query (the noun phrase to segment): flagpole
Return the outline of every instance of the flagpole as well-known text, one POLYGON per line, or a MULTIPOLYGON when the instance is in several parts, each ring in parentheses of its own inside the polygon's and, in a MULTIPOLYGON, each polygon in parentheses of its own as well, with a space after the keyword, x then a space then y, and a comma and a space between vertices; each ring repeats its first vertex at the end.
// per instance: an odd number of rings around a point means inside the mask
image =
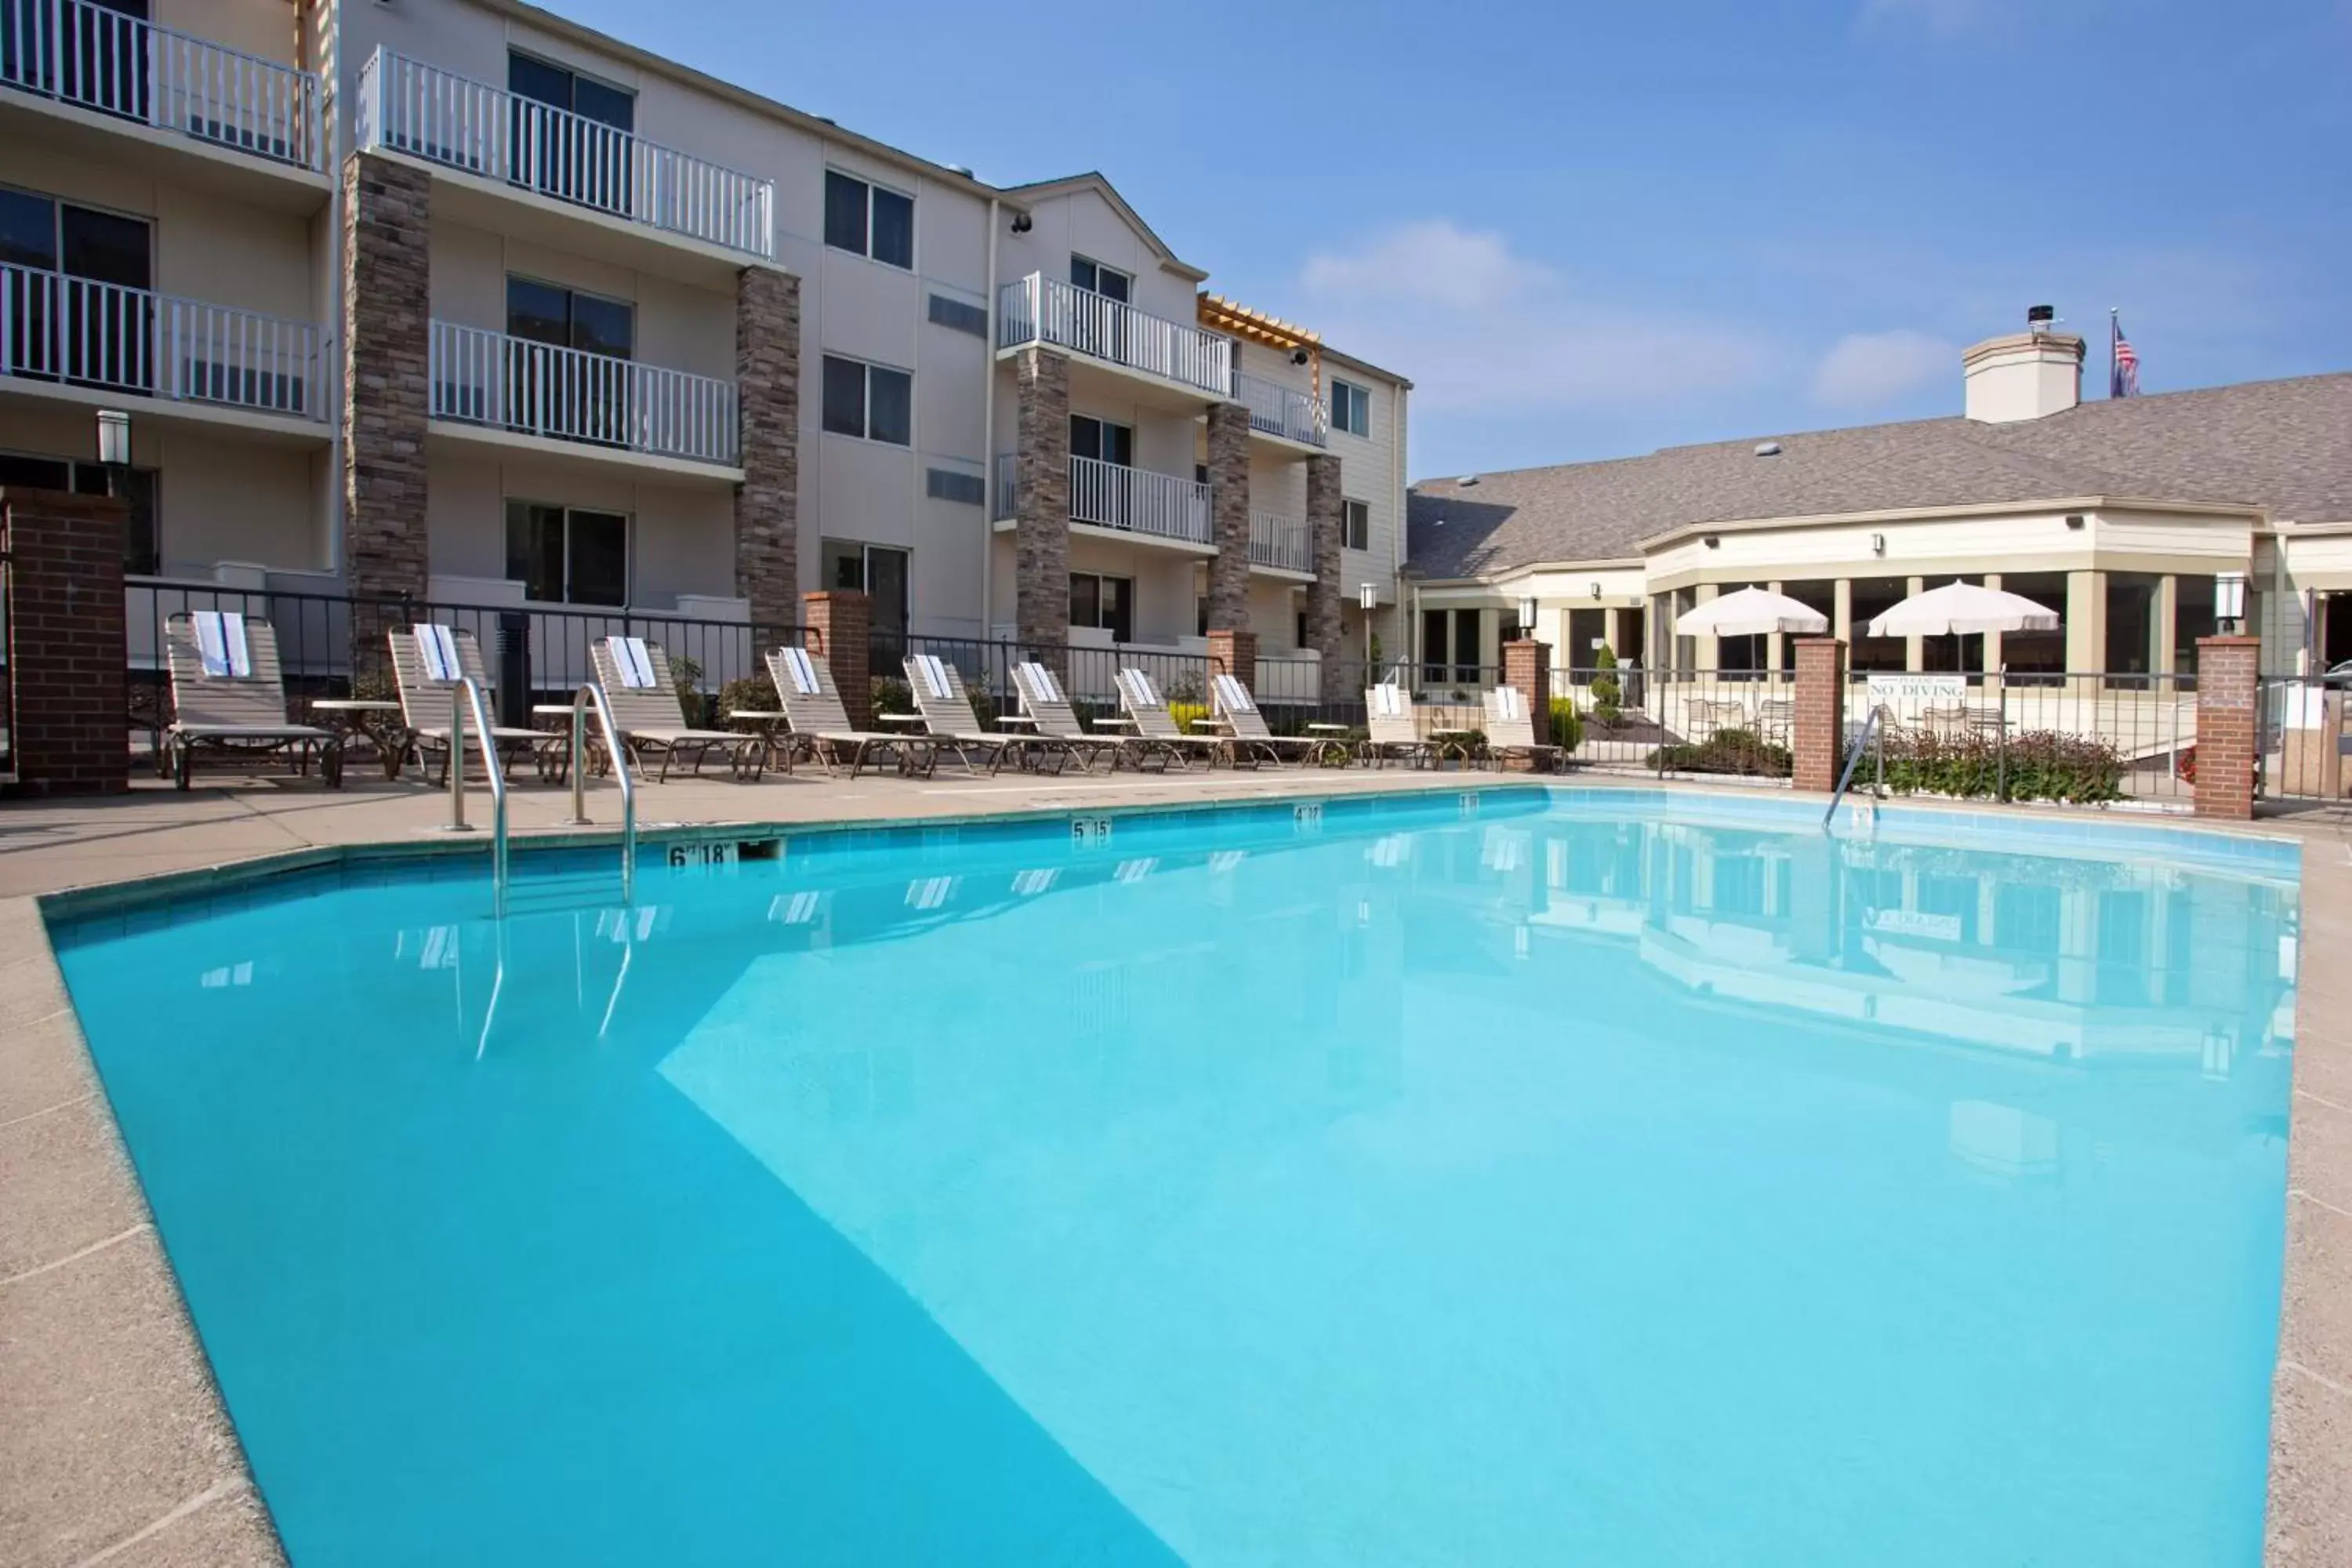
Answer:
POLYGON ((2119 308, 2110 308, 2110 400, 2120 396, 2120 378, 2117 348, 2119 338, 2119 308))

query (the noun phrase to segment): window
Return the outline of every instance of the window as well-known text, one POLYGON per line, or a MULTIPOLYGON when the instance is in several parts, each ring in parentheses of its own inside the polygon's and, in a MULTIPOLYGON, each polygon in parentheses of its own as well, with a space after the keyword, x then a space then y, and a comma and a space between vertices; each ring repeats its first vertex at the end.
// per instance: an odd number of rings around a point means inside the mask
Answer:
POLYGON ((512 500, 507 501, 507 576, 524 584, 526 598, 536 602, 622 606, 628 602, 627 549, 629 519, 624 514, 512 500))
POLYGON ((1070 281, 1077 289, 1124 303, 1131 301, 1133 279, 1131 276, 1074 253, 1071 260, 1070 281))
POLYGON ((634 131, 634 95, 627 89, 601 81, 571 69, 520 53, 509 52, 509 91, 519 98, 568 111, 603 127, 626 133, 634 131))
POLYGON ((976 506, 984 506, 987 499, 985 479, 980 475, 937 468, 928 468, 926 475, 927 498, 976 506))
POLYGON ((512 274, 508 279, 507 331, 509 336, 552 346, 566 347, 624 360, 633 357, 634 305, 512 274))
POLYGON ((1369 437, 1370 424, 1369 389, 1335 378, 1331 384, 1331 426, 1335 429, 1361 437, 1369 437))
POLYGON ((985 307, 935 293, 929 295, 928 311, 929 322, 984 339, 987 335, 988 317, 985 307))
POLYGON ((1370 525, 1369 503, 1358 500, 1342 500, 1342 542, 1345 548, 1360 551, 1369 551, 1370 525))
MULTIPOLYGON (((97 463, 49 457, 0 452, 0 488, 19 486, 101 496, 110 493, 108 470, 97 463)), ((152 574, 160 570, 160 546, 157 521, 158 472, 149 468, 131 468, 122 475, 120 493, 129 507, 123 570, 131 574, 152 574)))
POLYGON ((1125 467, 1132 467, 1134 451, 1134 431, 1132 427, 1084 416, 1072 415, 1069 420, 1071 455, 1125 467))
POLYGON ((0 188, 0 262, 65 276, 62 286, 14 280, 7 289, 8 321, 0 324, 1 373, 151 392, 157 371, 151 325, 153 304, 141 297, 115 291, 152 288, 150 226, 146 220, 74 205, 28 192, 0 188))
POLYGON ((825 175, 824 244, 910 271, 914 266, 913 197, 830 169, 825 175))
POLYGON ((530 56, 509 52, 509 132, 512 152, 510 182, 565 200, 626 216, 632 212, 635 195, 634 96, 628 90, 530 56), (548 113, 549 108, 577 118, 548 113))
POLYGON ((900 446, 911 446, 911 375, 905 372, 829 354, 823 356, 823 427, 824 431, 900 446))
POLYGON ((872 633, 878 640, 870 661, 876 668, 892 668, 906 656, 904 642, 908 618, 909 552, 903 549, 849 541, 826 540, 824 543, 824 584, 831 590, 862 592, 869 596, 872 633))
POLYGON ((1475 609, 1449 610, 1423 610, 1423 680, 1428 684, 1475 685, 1479 680, 1482 651, 1482 612, 1475 609))
POLYGON ((1072 572, 1069 580, 1070 623, 1073 626, 1109 630, 1115 642, 1132 641, 1133 584, 1131 579, 1072 572))

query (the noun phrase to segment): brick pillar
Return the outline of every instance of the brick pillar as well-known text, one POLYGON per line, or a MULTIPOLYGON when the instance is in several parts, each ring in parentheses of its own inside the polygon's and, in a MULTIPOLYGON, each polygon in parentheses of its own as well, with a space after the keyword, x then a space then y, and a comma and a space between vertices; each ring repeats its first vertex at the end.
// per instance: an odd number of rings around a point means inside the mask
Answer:
POLYGON ((1827 794, 1834 791, 1843 757, 1847 646, 1836 637, 1800 637, 1796 644, 1795 710, 1793 745, 1793 785, 1796 790, 1827 794))
POLYGON ((800 313, 799 278, 772 268, 745 268, 739 277, 735 341, 741 463, 746 477, 735 495, 735 593, 748 601, 753 625, 778 628, 791 624, 798 605, 797 520, 800 313))
POLYGON ((1207 656, 1211 674, 1233 674, 1255 695, 1256 689, 1257 637, 1248 630, 1218 627, 1213 625, 1207 636, 1207 656))
POLYGON ((1207 464, 1211 486, 1211 542, 1218 551, 1208 565, 1208 625, 1213 631, 1222 627, 1243 629, 1249 627, 1250 538, 1250 426, 1247 408, 1238 403, 1212 403, 1207 415, 1207 464))
POLYGON ((1062 356, 1033 347, 1021 353, 1015 362, 1016 402, 1016 637, 1022 642, 1055 651, 1048 661, 1058 667, 1065 662, 1058 651, 1068 640, 1069 445, 1068 365, 1062 356))
POLYGON ((1305 604, 1308 644, 1319 655, 1323 700, 1328 704, 1356 698, 1371 683, 1369 670, 1360 681, 1348 676, 1344 660, 1349 653, 1343 646, 1342 604, 1355 595, 1356 585, 1344 581, 1341 467, 1339 457, 1322 453, 1307 458, 1307 519, 1313 552, 1315 581, 1307 586, 1305 604))
MULTIPOLYGON (((344 163, 343 302, 342 333, 346 394, 341 412, 344 495, 342 571, 355 598, 425 596, 429 571, 426 531, 429 300, 430 176, 419 171, 371 154, 354 153, 344 163)), ((385 656, 384 627, 410 618, 403 611, 355 608, 352 618, 355 672, 380 668, 385 656)))
POLYGON ((871 605, 866 595, 851 591, 818 591, 802 595, 803 620, 814 648, 826 659, 838 688, 845 713, 856 729, 872 730, 873 715, 870 662, 871 605))
POLYGON ((128 507, 115 499, 15 487, 0 491, 0 522, 10 560, 6 674, 16 794, 118 793, 128 789, 129 773, 126 625, 122 575, 128 507))
POLYGON ((2195 813, 2199 816, 2246 821, 2252 816, 2260 652, 2260 637, 2246 636, 2212 636, 2198 638, 2195 813))
POLYGON ((1504 681, 1522 693, 1528 705, 1536 739, 1539 744, 1550 742, 1550 701, 1549 680, 1551 646, 1531 637, 1522 637, 1504 643, 1501 648, 1504 681))

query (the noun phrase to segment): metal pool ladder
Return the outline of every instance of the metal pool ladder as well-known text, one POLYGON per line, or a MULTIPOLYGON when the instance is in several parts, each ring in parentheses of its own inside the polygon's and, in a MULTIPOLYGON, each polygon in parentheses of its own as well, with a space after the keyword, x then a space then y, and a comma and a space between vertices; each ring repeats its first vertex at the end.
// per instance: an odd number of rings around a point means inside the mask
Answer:
MULTIPOLYGON (((1822 818, 1822 826, 1825 832, 1831 827, 1836 810, 1848 790, 1854 772, 1865 750, 1871 749, 1874 742, 1880 741, 1884 708, 1873 707, 1863 731, 1849 752, 1832 800, 1822 818)), ((1884 787, 1883 750, 1879 750, 1878 784, 1882 795, 1884 787)))
POLYGON ((584 683, 576 691, 571 721, 570 767, 572 793, 572 826, 583 826, 591 822, 585 812, 584 777, 586 756, 586 711, 593 703, 621 793, 624 816, 621 868, 622 895, 625 906, 633 902, 634 868, 636 857, 636 834, 634 782, 609 702, 598 684, 584 683))
POLYGON ((452 687, 452 720, 449 742, 448 778, 451 809, 450 831, 471 831, 465 815, 464 753, 467 717, 470 710, 481 748, 493 803, 492 866, 494 916, 502 921, 507 911, 509 868, 507 784, 499 763, 494 730, 484 693, 476 679, 461 677, 452 687))

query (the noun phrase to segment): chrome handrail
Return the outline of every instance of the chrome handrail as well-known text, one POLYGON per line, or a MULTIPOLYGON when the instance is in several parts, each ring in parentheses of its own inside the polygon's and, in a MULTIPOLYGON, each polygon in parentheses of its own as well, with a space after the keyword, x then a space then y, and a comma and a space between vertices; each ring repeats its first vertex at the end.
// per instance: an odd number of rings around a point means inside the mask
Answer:
MULTIPOLYGON (((1822 826, 1825 832, 1830 827, 1838 805, 1847 792, 1853 773, 1864 752, 1879 735, 1884 708, 1873 707, 1863 731, 1850 751, 1831 802, 1823 816, 1822 826)), ((1880 788, 1883 795, 1884 773, 1882 751, 1880 754, 1880 788)))
POLYGON ((572 824, 587 825, 584 794, 585 711, 592 703, 595 710, 620 788, 624 805, 624 826, 621 872, 624 905, 633 902, 634 868, 637 854, 634 782, 609 702, 600 686, 593 682, 582 684, 575 694, 571 726, 571 774, 572 788, 572 824))
POLYGON ((507 784, 499 760, 495 733, 485 694, 476 679, 462 677, 451 684, 452 713, 448 749, 448 783, 451 809, 450 831, 470 831, 465 816, 464 749, 467 714, 470 710, 481 747, 493 802, 492 863, 494 917, 503 920, 507 910, 509 867, 507 784))

